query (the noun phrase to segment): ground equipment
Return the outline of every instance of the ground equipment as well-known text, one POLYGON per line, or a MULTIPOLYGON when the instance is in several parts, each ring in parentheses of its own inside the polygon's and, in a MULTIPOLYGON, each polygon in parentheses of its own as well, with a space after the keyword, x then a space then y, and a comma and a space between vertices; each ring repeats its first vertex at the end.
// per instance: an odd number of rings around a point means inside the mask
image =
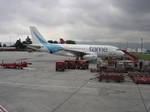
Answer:
POLYGON ((57 62, 56 63, 56 71, 65 71, 66 67, 66 63, 63 61, 59 61, 57 62))
POLYGON ((97 77, 99 81, 103 81, 103 80, 107 82, 113 81, 116 82, 123 82, 124 80, 124 76, 122 74, 118 73, 101 73, 97 75, 97 77))

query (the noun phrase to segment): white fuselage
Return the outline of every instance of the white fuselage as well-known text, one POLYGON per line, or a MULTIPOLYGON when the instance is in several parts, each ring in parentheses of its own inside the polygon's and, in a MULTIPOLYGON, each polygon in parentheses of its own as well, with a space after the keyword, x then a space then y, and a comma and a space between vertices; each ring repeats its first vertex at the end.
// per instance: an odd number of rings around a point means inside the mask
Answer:
MULTIPOLYGON (((64 49, 66 49, 70 51, 76 51, 85 53, 93 55, 100 57, 107 56, 112 56, 119 57, 124 55, 124 53, 123 52, 119 50, 119 48, 113 46, 105 45, 90 45, 74 44, 55 44, 60 46, 64 49)), ((62 50, 57 52, 56 52, 53 54, 59 55, 74 56, 76 56, 72 53, 68 52, 62 50)), ((43 46, 41 46, 41 51, 46 52, 48 52, 47 48, 46 48, 43 46)))

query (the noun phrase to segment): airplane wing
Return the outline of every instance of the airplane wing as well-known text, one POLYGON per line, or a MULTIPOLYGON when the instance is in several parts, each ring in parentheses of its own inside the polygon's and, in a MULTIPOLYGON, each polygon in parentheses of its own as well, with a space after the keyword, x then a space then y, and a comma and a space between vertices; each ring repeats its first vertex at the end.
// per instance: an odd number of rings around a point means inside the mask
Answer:
POLYGON ((41 52, 40 48, 38 48, 34 46, 28 44, 24 44, 27 48, 32 49, 30 50, 41 52))

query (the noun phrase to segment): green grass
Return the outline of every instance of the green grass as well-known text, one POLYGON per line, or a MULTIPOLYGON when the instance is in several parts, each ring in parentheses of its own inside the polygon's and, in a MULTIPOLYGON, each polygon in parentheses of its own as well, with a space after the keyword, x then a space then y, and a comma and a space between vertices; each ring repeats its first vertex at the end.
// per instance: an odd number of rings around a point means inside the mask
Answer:
POLYGON ((142 60, 146 60, 150 61, 150 54, 139 53, 135 53, 136 56, 138 56, 138 58, 142 60))

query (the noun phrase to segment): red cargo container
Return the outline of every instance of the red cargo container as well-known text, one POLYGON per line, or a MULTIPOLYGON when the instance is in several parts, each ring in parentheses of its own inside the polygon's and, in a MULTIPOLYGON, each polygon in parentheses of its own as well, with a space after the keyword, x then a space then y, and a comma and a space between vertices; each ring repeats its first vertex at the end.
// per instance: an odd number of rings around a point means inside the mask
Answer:
POLYGON ((76 61, 76 68, 79 69, 88 69, 89 67, 89 62, 86 60, 80 60, 76 61))
POLYGON ((56 62, 56 71, 65 71, 66 63, 62 61, 58 61, 60 62, 56 62))
POLYGON ((150 76, 146 76, 142 75, 144 76, 137 76, 133 77, 133 81, 137 84, 150 84, 150 76))
POLYGON ((122 82, 124 81, 124 76, 120 74, 114 73, 102 73, 104 74, 99 74, 97 78, 98 78, 99 81, 105 80, 105 81, 109 82, 109 81, 122 82))
POLYGON ((65 60, 66 68, 67 69, 76 69, 76 60, 65 60))

